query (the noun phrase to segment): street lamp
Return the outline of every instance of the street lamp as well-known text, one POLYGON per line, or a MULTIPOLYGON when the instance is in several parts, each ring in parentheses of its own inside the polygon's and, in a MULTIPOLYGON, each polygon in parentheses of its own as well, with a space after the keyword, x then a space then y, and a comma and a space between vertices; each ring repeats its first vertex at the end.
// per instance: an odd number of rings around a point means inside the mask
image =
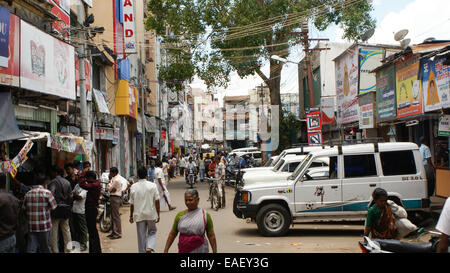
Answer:
POLYGON ((299 65, 298 64, 300 63, 293 62, 281 57, 277 55, 271 55, 271 59, 272 59, 285 63, 291 63, 299 65))

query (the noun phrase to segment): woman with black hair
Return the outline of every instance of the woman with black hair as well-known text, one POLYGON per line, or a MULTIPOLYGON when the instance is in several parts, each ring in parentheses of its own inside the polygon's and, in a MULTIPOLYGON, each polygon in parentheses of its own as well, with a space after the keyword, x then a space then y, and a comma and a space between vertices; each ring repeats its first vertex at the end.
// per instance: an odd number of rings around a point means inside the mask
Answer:
POLYGON ((397 233, 394 216, 387 202, 388 197, 388 193, 384 189, 380 188, 376 188, 372 194, 373 201, 374 203, 368 210, 366 221, 365 225, 364 236, 369 236, 369 233, 372 238, 389 239, 393 239, 396 237, 397 233))

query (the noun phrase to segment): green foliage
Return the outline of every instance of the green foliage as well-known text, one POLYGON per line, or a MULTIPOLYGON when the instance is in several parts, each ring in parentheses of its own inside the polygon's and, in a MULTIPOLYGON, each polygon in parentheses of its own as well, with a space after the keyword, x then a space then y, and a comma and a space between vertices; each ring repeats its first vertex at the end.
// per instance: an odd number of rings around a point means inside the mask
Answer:
POLYGON ((153 29, 158 36, 162 36, 162 47, 167 49, 168 59, 168 64, 159 76, 161 81, 191 81, 195 71, 208 87, 219 86, 226 87, 231 71, 237 71, 241 78, 257 73, 269 87, 272 93, 279 94, 280 84, 279 80, 282 64, 271 61, 270 75, 266 76, 260 71, 260 67, 274 54, 285 58, 289 53, 289 47, 296 43, 296 36, 289 34, 300 28, 301 22, 307 19, 312 20, 320 30, 325 30, 330 24, 335 23, 344 28, 344 37, 351 40, 357 40, 367 30, 375 26, 375 22, 370 16, 372 5, 370 0, 148 0, 148 7, 149 13, 145 22, 147 30, 153 29))

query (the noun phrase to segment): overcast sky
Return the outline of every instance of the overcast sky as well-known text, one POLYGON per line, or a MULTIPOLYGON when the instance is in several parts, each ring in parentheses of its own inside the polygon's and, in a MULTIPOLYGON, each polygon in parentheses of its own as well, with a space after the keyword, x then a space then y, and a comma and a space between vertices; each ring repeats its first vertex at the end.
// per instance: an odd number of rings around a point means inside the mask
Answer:
MULTIPOLYGON (((394 33, 403 29, 408 29, 410 33, 405 37, 411 39, 411 44, 417 44, 430 37, 442 40, 450 40, 450 0, 373 0, 374 8, 372 15, 377 20, 377 27, 373 36, 368 42, 372 44, 399 44, 394 39, 394 33)), ((261 84, 263 80, 258 76, 252 76, 242 79, 234 72, 227 90, 220 88, 216 90, 220 101, 221 101, 224 95, 243 95, 256 86, 261 84)), ((297 69, 295 64, 287 64, 283 67, 281 79, 281 93, 293 93, 298 91, 297 69)), ((342 29, 335 26, 330 26, 326 31, 320 32, 316 29, 311 29, 311 38, 328 38, 333 42, 347 42, 341 38, 343 33, 342 29)), ((302 48, 298 46, 291 49, 291 53, 287 60, 295 62, 299 62, 303 56, 302 48)), ((206 91, 206 87, 201 80, 196 78, 190 86, 200 88, 206 91)), ((263 72, 268 76, 269 66, 263 67, 263 72)))

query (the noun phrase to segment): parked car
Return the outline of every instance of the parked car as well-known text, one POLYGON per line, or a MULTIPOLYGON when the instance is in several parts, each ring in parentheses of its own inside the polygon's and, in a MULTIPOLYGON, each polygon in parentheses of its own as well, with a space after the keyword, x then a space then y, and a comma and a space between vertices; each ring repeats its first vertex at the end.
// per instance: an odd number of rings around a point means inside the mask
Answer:
POLYGON ((364 221, 365 219, 373 190, 378 187, 384 188, 389 194, 388 199, 403 206, 409 213, 427 211, 430 205, 430 201, 427 196, 427 184, 424 166, 417 144, 413 143, 398 143, 361 144, 335 147, 310 152, 296 170, 286 179, 276 179, 242 186, 237 189, 233 210, 234 214, 240 218, 251 218, 256 220, 259 232, 265 236, 280 236, 285 234, 293 223, 332 221, 364 221), (311 171, 312 163, 321 158, 329 158, 328 173, 324 172, 322 176, 314 176, 307 174, 311 171))

